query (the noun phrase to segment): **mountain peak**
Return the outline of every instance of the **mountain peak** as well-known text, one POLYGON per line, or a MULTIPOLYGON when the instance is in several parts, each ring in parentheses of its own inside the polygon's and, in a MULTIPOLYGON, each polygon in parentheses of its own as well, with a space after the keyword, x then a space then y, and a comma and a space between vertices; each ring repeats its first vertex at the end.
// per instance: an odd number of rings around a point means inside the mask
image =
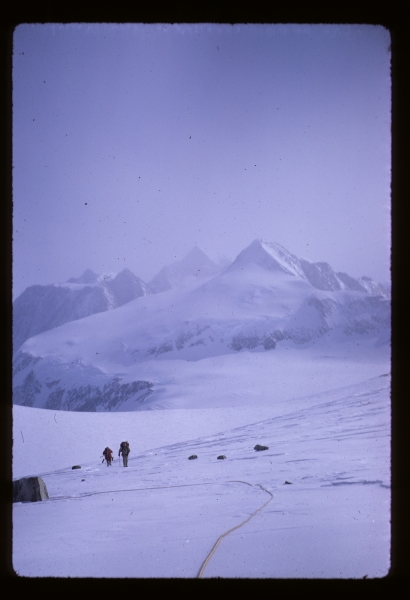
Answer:
POLYGON ((216 265, 198 246, 194 246, 182 260, 177 262, 170 265, 170 269, 175 267, 178 269, 182 267, 183 269, 187 268, 189 270, 193 272, 189 274, 196 274, 196 271, 205 268, 213 270, 215 269, 216 265))
POLYGON ((269 271, 277 271, 299 276, 303 276, 297 257, 288 252, 281 244, 266 242, 261 239, 255 239, 252 243, 239 254, 227 271, 247 268, 255 265, 269 271))
POLYGON ((149 288, 155 293, 157 293, 181 286, 191 281, 207 277, 211 277, 222 269, 204 253, 198 246, 194 246, 183 259, 166 266, 160 270, 148 284, 149 288))
POLYGON ((295 276, 309 282, 316 289, 327 291, 335 291, 345 289, 363 292, 378 296, 388 296, 388 292, 380 285, 367 278, 355 279, 344 273, 335 273, 330 265, 325 262, 312 262, 292 254, 278 243, 267 242, 261 239, 256 239, 240 253, 232 264, 225 272, 247 269, 260 268, 269 272, 280 272, 295 276))
POLYGON ((94 283, 98 280, 98 275, 88 268, 84 272, 79 278, 71 278, 67 280, 67 283, 74 283, 85 284, 94 283))
POLYGON ((115 279, 120 278, 122 279, 127 278, 140 279, 128 268, 126 267, 120 271, 115 277, 115 279))
POLYGON ((199 257, 200 258, 204 258, 204 257, 209 260, 205 253, 197 246, 195 244, 190 251, 188 253, 185 258, 191 257, 195 257, 195 258, 199 257))

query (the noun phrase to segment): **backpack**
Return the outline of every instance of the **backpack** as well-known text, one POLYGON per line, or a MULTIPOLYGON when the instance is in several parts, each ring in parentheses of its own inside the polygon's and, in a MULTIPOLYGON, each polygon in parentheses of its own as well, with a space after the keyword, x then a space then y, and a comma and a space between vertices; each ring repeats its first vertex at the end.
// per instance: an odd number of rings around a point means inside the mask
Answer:
POLYGON ((130 452, 129 443, 127 442, 122 442, 120 448, 121 451, 123 455, 127 456, 130 452))
POLYGON ((106 460, 110 459, 112 455, 112 450, 108 447, 106 447, 103 453, 106 460))

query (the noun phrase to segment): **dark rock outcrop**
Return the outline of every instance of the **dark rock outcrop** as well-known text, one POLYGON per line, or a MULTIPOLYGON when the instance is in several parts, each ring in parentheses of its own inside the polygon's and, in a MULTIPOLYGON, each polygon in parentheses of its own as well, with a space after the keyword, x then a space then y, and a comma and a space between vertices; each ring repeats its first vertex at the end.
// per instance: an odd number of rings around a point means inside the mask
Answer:
POLYGON ((226 459, 226 456, 225 455, 221 455, 217 457, 217 459, 222 460, 226 459))
POLYGON ((26 478, 23 478, 13 481, 13 502, 36 502, 45 500, 49 498, 48 492, 45 483, 41 477, 30 477, 26 478))
POLYGON ((77 465, 73 466, 72 465, 72 469, 81 469, 81 466, 77 465))
POLYGON ((269 448, 270 447, 264 446, 257 444, 254 448, 254 450, 259 451, 261 451, 269 449, 269 448))
POLYGON ((193 460, 198 458, 197 455, 192 455, 188 457, 188 460, 193 460))
POLYGON ((13 403, 18 405, 55 410, 62 410, 90 412, 103 411, 118 411, 127 401, 139 406, 152 394, 153 382, 139 380, 124 383, 121 377, 109 378, 104 372, 96 367, 84 365, 81 361, 70 362, 68 368, 60 370, 60 364, 52 358, 33 357, 27 353, 19 352, 14 356, 15 368, 13 394, 13 403), (57 378, 53 375, 56 369, 61 373, 61 377, 57 378), (41 362, 36 369, 37 362, 41 362), (92 380, 93 384, 88 383, 92 380))

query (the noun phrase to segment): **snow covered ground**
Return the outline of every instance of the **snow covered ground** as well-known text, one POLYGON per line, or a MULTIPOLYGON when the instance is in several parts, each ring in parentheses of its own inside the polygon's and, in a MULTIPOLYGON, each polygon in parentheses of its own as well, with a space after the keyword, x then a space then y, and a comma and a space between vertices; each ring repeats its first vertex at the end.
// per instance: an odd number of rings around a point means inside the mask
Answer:
POLYGON ((19 406, 13 408, 13 478, 38 474, 44 479, 51 499, 44 502, 13 504, 13 564, 18 575, 48 577, 178 577, 341 578, 384 577, 390 568, 390 384, 388 352, 379 348, 374 355, 355 363, 353 349, 350 361, 310 354, 310 360, 288 361, 294 370, 293 378, 289 368, 275 387, 266 376, 268 355, 277 376, 282 363, 279 354, 240 353, 249 386, 243 388, 240 367, 230 369, 229 356, 219 366, 219 381, 239 379, 234 396, 224 401, 204 392, 204 378, 212 358, 185 365, 197 370, 196 377, 192 372, 184 395, 198 398, 188 409, 183 399, 174 409, 107 413, 65 412, 19 406), (116 455, 122 439, 130 441, 131 451, 128 469, 119 464, 118 457, 110 468, 100 462, 103 448, 108 444, 116 455), (270 447, 262 452, 254 451, 256 443, 270 447), (195 460, 187 460, 192 453, 199 457, 195 460), (265 388, 270 381, 271 393, 265 388))

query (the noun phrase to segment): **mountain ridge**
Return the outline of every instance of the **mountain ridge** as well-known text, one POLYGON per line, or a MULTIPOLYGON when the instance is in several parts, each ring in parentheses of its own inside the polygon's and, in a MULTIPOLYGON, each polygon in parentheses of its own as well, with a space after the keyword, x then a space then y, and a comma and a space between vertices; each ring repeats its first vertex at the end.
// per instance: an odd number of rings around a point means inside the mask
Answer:
POLYGON ((70 277, 66 282, 44 285, 35 285, 29 287, 13 301, 13 355, 28 338, 69 322, 90 316, 97 313, 115 309, 139 297, 162 292, 170 289, 204 280, 221 271, 224 267, 209 259, 196 245, 182 260, 163 267, 148 284, 126 267, 117 274, 98 274, 87 268, 79 278, 70 277))
POLYGON ((370 279, 365 280, 368 290, 347 275, 341 281, 327 263, 309 263, 297 258, 282 247, 255 240, 235 260, 231 265, 214 276, 197 278, 195 283, 149 295, 145 294, 110 311, 100 312, 81 319, 72 321, 28 339, 15 355, 14 402, 21 404, 29 402, 31 406, 69 410, 119 410, 126 405, 130 411, 144 407, 147 399, 155 405, 156 391, 167 386, 162 378, 151 377, 155 361, 166 362, 171 370, 175 361, 195 362, 202 359, 246 352, 274 352, 278 345, 288 344, 303 349, 320 341, 330 346, 358 339, 379 347, 388 344, 390 329, 390 301, 370 279))
POLYGON ((321 290, 338 290, 347 289, 365 292, 374 295, 389 296, 389 292, 380 284, 367 277, 356 279, 343 272, 335 273, 330 265, 326 262, 312 262, 292 254, 278 243, 271 243, 256 238, 248 247, 243 250, 226 270, 231 271, 245 268, 250 264, 256 264, 261 267, 270 270, 279 270, 307 280, 314 287, 321 290))
POLYGON ((63 283, 42 286, 38 285, 28 287, 13 303, 13 355, 27 339, 33 336, 60 326, 68 322, 87 317, 93 314, 113 309, 136 298, 150 293, 145 283, 128 269, 123 270, 115 276, 98 275, 87 269, 79 279, 72 278, 63 283))

